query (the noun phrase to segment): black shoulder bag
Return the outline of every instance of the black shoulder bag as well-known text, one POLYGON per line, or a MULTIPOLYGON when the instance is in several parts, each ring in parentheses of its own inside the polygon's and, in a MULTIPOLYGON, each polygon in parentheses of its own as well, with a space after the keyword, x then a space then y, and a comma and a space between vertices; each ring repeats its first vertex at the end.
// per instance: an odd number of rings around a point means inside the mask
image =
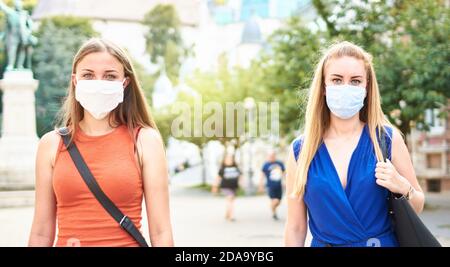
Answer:
MULTIPOLYGON (((441 245, 421 220, 410 204, 408 200, 391 192, 389 193, 388 202, 389 214, 391 218, 393 229, 400 247, 441 247, 441 245)), ((387 155, 386 134, 383 128, 380 143, 384 161, 386 161, 387 155)))
POLYGON ((131 220, 119 210, 119 209, 106 195, 102 190, 87 166, 79 151, 74 142, 70 142, 70 138, 69 131, 67 127, 62 128, 58 129, 58 133, 60 134, 67 149, 76 167, 84 181, 92 193, 100 203, 103 207, 114 219, 120 226, 123 229, 138 242, 141 247, 149 247, 145 239, 137 228, 131 220))

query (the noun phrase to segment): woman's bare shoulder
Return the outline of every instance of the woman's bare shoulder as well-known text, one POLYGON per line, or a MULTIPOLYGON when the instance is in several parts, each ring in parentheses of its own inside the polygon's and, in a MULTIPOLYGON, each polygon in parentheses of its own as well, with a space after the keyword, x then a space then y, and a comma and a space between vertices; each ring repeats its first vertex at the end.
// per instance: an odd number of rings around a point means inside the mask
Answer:
POLYGON ((46 133, 42 136, 39 142, 40 146, 54 146, 54 145, 58 146, 59 143, 61 138, 59 134, 58 134, 56 130, 54 130, 46 133))
POLYGON ((146 127, 140 129, 138 139, 145 143, 158 143, 162 142, 162 138, 158 130, 150 127, 146 127))
POLYGON ((61 139, 60 135, 55 130, 48 132, 42 136, 39 142, 37 156, 42 159, 46 158, 46 159, 50 161, 52 166, 54 165, 58 149, 61 139))

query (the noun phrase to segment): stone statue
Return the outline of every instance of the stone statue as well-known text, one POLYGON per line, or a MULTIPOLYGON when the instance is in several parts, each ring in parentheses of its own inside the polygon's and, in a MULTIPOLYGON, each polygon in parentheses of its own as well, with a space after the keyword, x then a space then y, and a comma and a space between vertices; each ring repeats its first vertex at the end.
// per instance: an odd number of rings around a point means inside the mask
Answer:
POLYGON ((32 47, 37 44, 37 38, 32 35, 32 20, 29 12, 23 9, 22 4, 22 0, 15 0, 14 2, 15 8, 8 7, 2 0, 0 0, 0 8, 6 15, 6 29, 3 38, 5 42, 7 54, 7 66, 6 70, 14 70, 27 69, 31 70, 31 63, 32 47))

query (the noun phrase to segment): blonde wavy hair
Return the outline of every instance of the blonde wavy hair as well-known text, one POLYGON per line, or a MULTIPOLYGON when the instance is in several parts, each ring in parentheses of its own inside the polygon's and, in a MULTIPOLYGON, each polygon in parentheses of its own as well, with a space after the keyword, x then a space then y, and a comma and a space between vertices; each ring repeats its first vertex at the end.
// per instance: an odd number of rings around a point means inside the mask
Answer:
POLYGON ((292 193, 294 197, 302 197, 305 191, 309 166, 322 141, 324 133, 328 128, 330 124, 330 111, 326 104, 325 94, 324 69, 330 59, 346 56, 352 57, 364 61, 365 68, 367 75, 367 84, 366 88, 367 92, 363 107, 359 113, 359 119, 363 122, 367 124, 371 140, 374 144, 375 154, 378 161, 382 161, 383 157, 379 142, 377 138, 376 131, 380 134, 385 125, 393 127, 384 115, 382 110, 379 90, 375 73, 372 62, 372 56, 360 47, 347 41, 343 41, 332 45, 325 51, 316 68, 311 86, 310 86, 307 106, 305 116, 305 121, 302 148, 298 158, 294 185, 292 193))

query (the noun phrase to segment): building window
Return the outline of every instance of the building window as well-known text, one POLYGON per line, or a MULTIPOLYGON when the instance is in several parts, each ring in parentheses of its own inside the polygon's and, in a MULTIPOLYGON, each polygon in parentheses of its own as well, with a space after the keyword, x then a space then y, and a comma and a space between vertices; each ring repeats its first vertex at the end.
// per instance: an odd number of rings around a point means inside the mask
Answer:
POLYGON ((432 169, 440 169, 442 165, 442 155, 438 153, 434 153, 430 154, 427 154, 426 158, 427 160, 427 168, 432 169))
POLYGON ((430 192, 440 192, 441 190, 441 180, 437 179, 431 179, 427 180, 427 191, 430 192))
POLYGON ((444 119, 439 117, 440 110, 438 109, 427 109, 425 112, 425 121, 430 127, 430 133, 435 135, 439 135, 444 133, 445 129, 445 123, 444 119))

